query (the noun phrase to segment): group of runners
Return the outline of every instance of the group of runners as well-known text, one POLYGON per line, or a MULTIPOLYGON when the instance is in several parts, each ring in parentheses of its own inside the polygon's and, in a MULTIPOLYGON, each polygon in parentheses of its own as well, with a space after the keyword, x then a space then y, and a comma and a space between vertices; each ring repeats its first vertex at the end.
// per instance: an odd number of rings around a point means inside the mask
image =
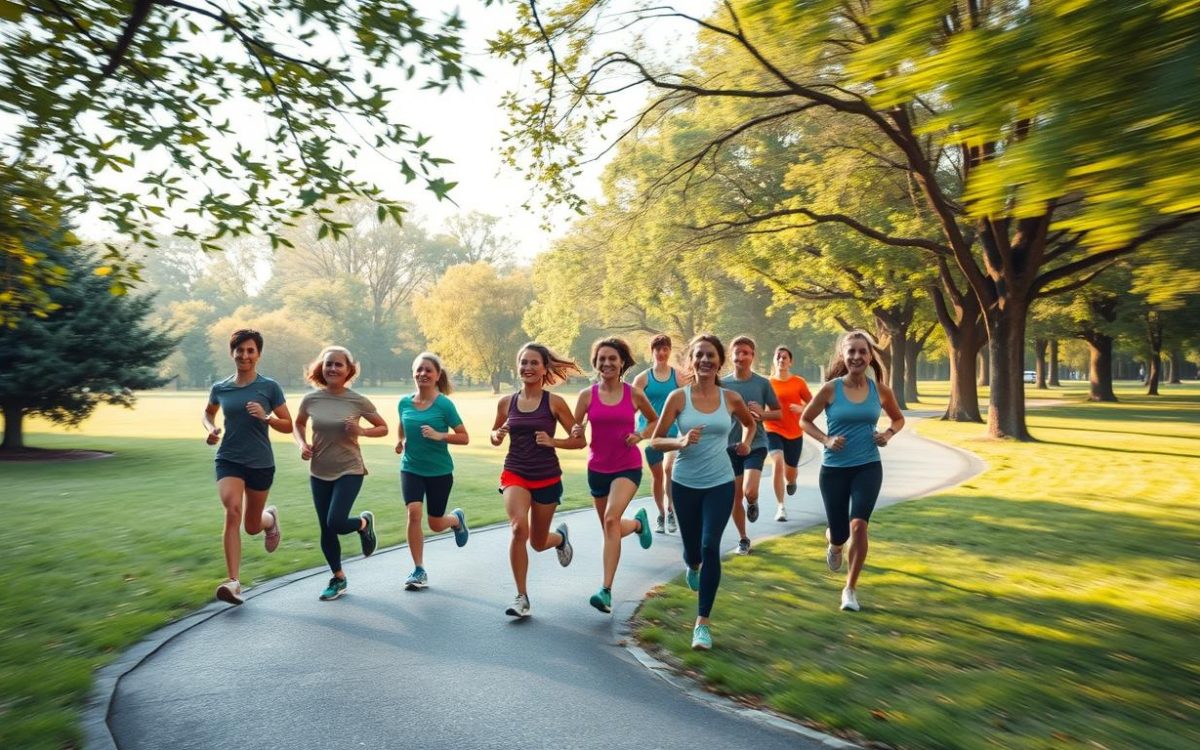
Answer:
MULTIPOLYGON (((532 611, 527 586, 529 552, 554 550, 561 566, 570 565, 574 556, 568 524, 553 520, 564 490, 557 451, 588 448, 587 482, 604 535, 600 586, 588 601, 601 612, 612 612, 612 590, 625 536, 636 535, 642 549, 651 547, 655 532, 680 534, 687 584, 698 597, 692 647, 701 651, 713 647, 709 621, 721 576, 721 539, 731 517, 738 531, 738 554, 751 552, 746 523, 759 519, 759 483, 766 460, 773 461, 775 520, 786 521, 785 495, 794 495, 805 432, 825 446, 819 484, 828 520, 826 560, 831 571, 849 565, 840 608, 858 611, 856 588, 868 548, 867 526, 883 481, 879 451, 905 424, 895 398, 881 380, 868 334, 854 330, 841 338, 831 360, 826 381, 814 395, 803 378, 791 373, 792 353, 785 345, 775 348, 772 378, 755 373, 756 343, 743 335, 730 341, 731 374, 724 376, 727 349, 716 335, 699 334, 689 342, 678 367, 672 363, 672 339, 661 334, 650 341, 653 364, 628 384, 624 378, 636 362, 628 343, 614 336, 596 341, 590 355, 596 383, 580 391, 574 408, 549 388, 583 372, 578 364, 535 342, 522 346, 517 355, 518 390, 499 399, 489 439, 493 446, 508 445, 498 483, 512 531, 508 555, 517 594, 505 613, 521 619, 532 611), (644 464, 649 467, 656 517, 653 526, 645 509, 625 517, 641 483, 644 464), (891 419, 886 431, 877 430, 882 411, 891 419), (822 412, 827 416, 825 432, 814 422, 822 412)), ((268 430, 291 434, 310 471, 310 484, 320 532, 320 545, 332 575, 319 598, 333 600, 347 592, 340 538, 357 533, 365 557, 378 546, 373 513, 352 511, 366 473, 358 438, 387 436, 390 427, 370 400, 349 388, 359 369, 350 351, 334 345, 322 350, 305 375, 313 386, 292 418, 279 385, 256 371, 264 340, 256 330, 234 331, 229 344, 236 373, 212 386, 203 419, 209 445, 218 445, 215 477, 225 513, 224 543, 227 577, 215 590, 218 600, 240 605, 240 530, 264 536, 266 551, 275 551, 282 537, 278 508, 267 503, 275 469, 268 430), (224 415, 221 429, 214 422, 218 410, 224 415)), ((407 540, 414 567, 404 586, 412 591, 429 585, 423 557, 423 515, 432 532, 451 531, 459 548, 470 539, 466 513, 459 507, 447 512, 453 485, 453 463, 448 446, 468 444, 470 436, 452 400, 449 378, 438 355, 423 351, 413 362, 414 392, 399 401, 395 452, 400 455, 400 487, 407 511, 407 540)))

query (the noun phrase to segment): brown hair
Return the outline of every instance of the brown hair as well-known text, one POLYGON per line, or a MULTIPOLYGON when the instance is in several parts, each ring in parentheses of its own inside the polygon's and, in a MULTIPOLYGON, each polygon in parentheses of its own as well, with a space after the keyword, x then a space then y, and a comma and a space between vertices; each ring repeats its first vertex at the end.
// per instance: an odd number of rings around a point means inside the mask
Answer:
MULTIPOLYGON (((726 358, 725 348, 720 340, 716 335, 709 333, 701 333, 696 335, 688 342, 685 352, 685 358, 684 367, 690 382, 696 382, 696 375, 693 368, 693 355, 696 348, 700 343, 705 342, 710 344, 716 349, 718 356, 718 372, 725 366, 726 358)), ((721 385, 719 375, 715 380, 717 385, 721 385)))
POLYGON ((851 340, 858 339, 866 343, 871 354, 870 365, 875 374, 877 382, 883 382, 882 368, 875 357, 875 344, 872 338, 867 332, 860 330, 851 330, 838 339, 834 352, 829 364, 826 375, 826 380, 832 380, 848 373, 848 368, 845 363, 843 352, 846 343, 851 340))
POLYGON ((529 350, 537 352, 542 359, 546 372, 543 377, 543 385, 552 385, 567 380, 572 374, 583 375, 582 371, 574 361, 560 357, 544 345, 533 342, 528 342, 521 347, 518 352, 518 360, 522 351, 529 350))
POLYGON ((438 375, 436 385, 439 392, 445 395, 452 393, 453 388, 449 381, 448 375, 442 365, 440 358, 435 354, 426 350, 417 355, 414 359, 412 364, 414 371, 421 360, 425 360, 431 363, 437 371, 438 375))
POLYGON ((636 364, 629 344, 621 338, 615 337, 608 337, 597 340, 593 345, 591 352, 591 363, 593 368, 597 368, 599 350, 603 347, 608 347, 617 351, 621 361, 620 375, 622 376, 636 364))
POLYGON ((263 337, 259 331, 252 329, 238 329, 232 333, 229 342, 229 348, 231 353, 247 340, 253 340, 256 344, 257 350, 261 354, 263 350, 263 337))
POLYGON ((316 386, 327 386, 323 373, 324 359, 331 353, 341 353, 345 358, 348 365, 348 372, 345 382, 347 386, 358 374, 357 364, 350 351, 344 347, 338 346, 326 346, 305 372, 305 378, 308 382, 316 386))
POLYGON ((773 373, 778 374, 778 368, 774 363, 780 352, 786 352, 789 358, 794 362, 794 356, 791 350, 786 345, 780 345, 775 348, 772 360, 773 373))
POLYGON ((651 340, 649 346, 651 352, 664 347, 669 349, 672 348, 672 341, 669 335, 660 333, 654 336, 651 340))
POLYGON ((730 350, 740 345, 744 345, 749 346, 755 353, 757 349, 754 339, 747 335, 739 335, 730 342, 730 350))

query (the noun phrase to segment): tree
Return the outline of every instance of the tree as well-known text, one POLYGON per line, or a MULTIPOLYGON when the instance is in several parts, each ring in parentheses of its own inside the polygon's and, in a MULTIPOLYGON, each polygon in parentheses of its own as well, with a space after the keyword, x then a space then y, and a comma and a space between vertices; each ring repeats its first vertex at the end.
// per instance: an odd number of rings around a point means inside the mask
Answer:
POLYGON ((524 272, 516 271, 502 276, 488 263, 454 265, 424 294, 413 301, 413 311, 431 349, 440 355, 447 368, 489 382, 494 393, 499 393, 502 377, 511 372, 518 347, 524 342, 526 335, 522 328, 522 317, 533 296, 530 280, 524 272))
MULTIPOLYGON (((1200 100, 1168 93, 1197 86, 1193 52, 1200 7, 1183 8, 1167 0, 1133 4, 1075 3, 1046 8, 1017 0, 962 4, 904 0, 851 4, 836 0, 725 3, 712 17, 700 18, 661 3, 644 3, 625 13, 607 14, 605 0, 551 6, 528 0, 522 27, 502 36, 497 45, 518 60, 546 51, 547 67, 536 79, 544 96, 510 101, 516 133, 530 149, 530 170, 557 196, 572 201, 574 179, 597 129, 615 122, 612 94, 643 86, 650 94, 632 126, 622 123, 618 138, 639 136, 669 112, 706 97, 757 100, 765 107, 759 114, 731 125, 711 146, 762 125, 823 110, 874 129, 890 147, 878 157, 907 171, 939 231, 939 239, 884 232, 851 213, 821 213, 807 206, 790 206, 775 215, 838 223, 894 248, 922 251, 955 264, 979 303, 991 347, 989 434, 1026 439, 1023 380, 1026 314, 1035 298, 1082 287, 1107 264, 1200 217, 1200 200, 1189 186, 1200 173, 1200 142, 1188 135, 1200 115, 1200 100), (645 44, 607 44, 606 38, 627 39, 640 29, 671 22, 684 23, 699 31, 700 49, 721 42, 741 52, 742 64, 716 70, 667 58, 645 44), (944 180, 947 169, 957 172, 962 198, 944 180)), ((672 171, 690 175, 686 161, 672 171)))
POLYGON ((517 244, 515 240, 500 230, 500 217, 476 211, 470 211, 465 213, 454 215, 447 220, 447 233, 458 247, 453 257, 455 262, 449 264, 485 262, 504 269, 512 263, 517 244))
MULTIPOLYGON (((198 224, 179 228, 179 234, 218 250, 217 240, 231 234, 257 234, 281 242, 280 230, 306 212, 317 216, 323 230, 337 236, 345 227, 319 207, 327 198, 360 197, 377 203, 379 214, 399 221, 404 208, 380 188, 357 176, 352 164, 359 155, 388 160, 406 181, 420 180, 440 198, 453 186, 435 174, 443 160, 427 151, 428 137, 394 120, 398 77, 421 77, 425 88, 444 89, 478 73, 463 62, 462 22, 455 12, 432 24, 407 0, 356 3, 301 0, 225 4, 179 0, 137 0, 125 4, 89 0, 26 0, 2 5, 4 25, 0 38, 0 110, 7 124, 0 167, 0 185, 38 185, 26 177, 30 165, 44 162, 65 177, 52 196, 67 213, 95 206, 120 236, 152 245, 157 241, 149 224, 184 206, 198 224)), ((23 294, 0 300, 0 315, 15 315, 21 303, 39 304, 38 290, 52 281, 44 275, 27 274, 19 279, 23 294)), ((0 233, 11 242, 9 193, 0 193, 0 233)), ((131 272, 115 245, 108 245, 110 270, 131 272)))
POLYGON ((158 365, 170 354, 178 341, 167 332, 147 323, 154 303, 148 295, 112 296, 107 278, 96 273, 104 266, 94 253, 69 247, 45 245, 36 250, 67 271, 64 283, 45 289, 54 308, 42 316, 25 316, 10 327, 0 328, 0 400, 5 420, 3 450, 19 450, 24 447, 23 418, 33 413, 57 424, 75 426, 87 419, 101 402, 131 407, 136 399, 134 391, 162 386, 165 381, 157 374, 158 365))

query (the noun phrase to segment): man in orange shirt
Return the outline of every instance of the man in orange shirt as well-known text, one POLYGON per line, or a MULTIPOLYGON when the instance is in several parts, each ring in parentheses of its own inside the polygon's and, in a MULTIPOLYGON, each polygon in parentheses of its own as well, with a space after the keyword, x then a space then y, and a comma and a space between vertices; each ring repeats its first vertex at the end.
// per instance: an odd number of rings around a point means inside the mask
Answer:
POLYGON ((769 452, 773 467, 773 482, 777 506, 775 521, 787 521, 784 499, 785 475, 787 496, 795 494, 798 469, 803 443, 803 431, 800 426, 799 419, 805 405, 813 398, 805 380, 800 376, 789 374, 793 359, 791 351, 781 344, 774 352, 774 368, 770 383, 779 401, 781 416, 779 420, 764 421, 763 425, 767 434, 769 452))

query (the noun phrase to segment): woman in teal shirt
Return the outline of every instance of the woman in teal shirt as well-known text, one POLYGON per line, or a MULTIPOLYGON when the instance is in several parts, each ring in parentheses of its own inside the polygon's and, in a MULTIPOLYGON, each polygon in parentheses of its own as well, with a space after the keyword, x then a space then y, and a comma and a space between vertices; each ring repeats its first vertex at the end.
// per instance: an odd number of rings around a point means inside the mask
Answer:
POLYGON ((428 504, 428 526, 434 533, 452 529, 457 546, 462 547, 468 542, 469 532, 464 511, 457 507, 447 515, 446 510, 453 483, 453 462, 448 449, 448 444, 465 445, 469 444, 469 435, 453 403, 446 395, 453 391, 438 355, 423 351, 413 362, 413 376, 417 391, 399 401, 399 435, 394 451, 401 456, 401 488, 407 511, 407 539, 415 568, 405 581, 406 590, 420 590, 429 584, 423 561, 422 501, 428 504))

